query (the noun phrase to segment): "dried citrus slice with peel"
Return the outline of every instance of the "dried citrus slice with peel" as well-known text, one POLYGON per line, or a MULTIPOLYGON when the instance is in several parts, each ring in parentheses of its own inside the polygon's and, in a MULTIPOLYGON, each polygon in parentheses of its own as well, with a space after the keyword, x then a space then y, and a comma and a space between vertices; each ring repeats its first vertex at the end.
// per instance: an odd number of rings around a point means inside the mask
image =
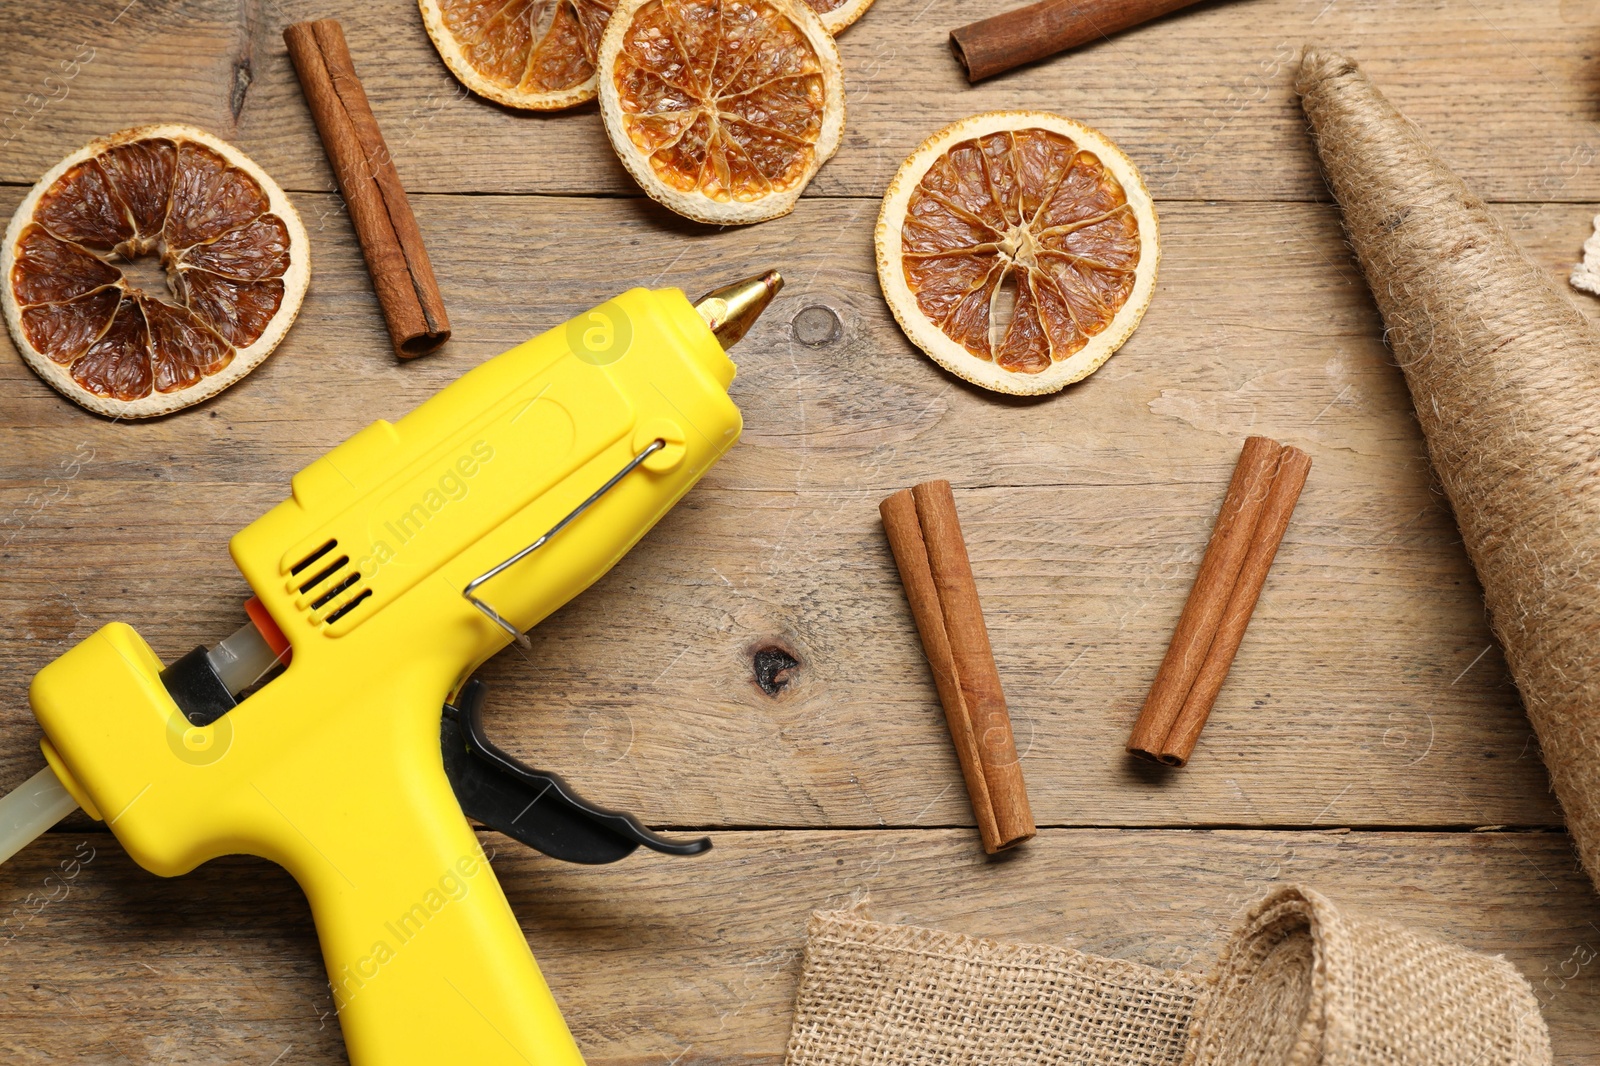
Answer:
POLYGON ((885 195, 875 237, 879 279, 885 297, 906 335, 934 360, 962 378, 997 391, 1021 395, 1051 393, 1092 373, 1125 341, 1138 324, 1153 293, 1159 254, 1157 219, 1151 199, 1133 163, 1104 136, 1082 124, 1044 112, 1004 111, 974 116, 951 125, 924 142, 901 167, 885 195))
POLYGON ((596 55, 615 0, 418 0, 425 26, 447 66, 468 89, 493 101, 519 109, 556 110, 581 104, 596 97, 596 55))
POLYGON ((607 133, 622 162, 648 195, 682 215, 707 223, 738 224, 762 221, 788 213, 812 177, 837 148, 844 123, 842 71, 836 46, 816 14, 800 0, 621 0, 609 24, 600 49, 600 102, 607 133))
POLYGON ((830 34, 836 35, 859 19, 875 0, 805 0, 806 5, 817 13, 830 34))
POLYGON ((281 188, 236 148, 194 127, 174 124, 134 128, 93 142, 56 165, 31 190, 11 219, 0 254, 0 297, 11 333, 24 359, 50 385, 87 409, 111 416, 140 418, 164 415, 209 398, 243 377, 270 354, 298 313, 309 278, 309 244, 299 217, 281 188))

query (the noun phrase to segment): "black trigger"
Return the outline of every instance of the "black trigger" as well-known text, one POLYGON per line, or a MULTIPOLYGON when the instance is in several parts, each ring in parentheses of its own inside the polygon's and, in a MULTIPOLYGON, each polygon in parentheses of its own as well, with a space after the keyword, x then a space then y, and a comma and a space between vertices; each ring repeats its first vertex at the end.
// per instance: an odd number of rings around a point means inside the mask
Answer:
POLYGON ((441 722, 441 742, 444 767, 463 813, 553 858, 580 864, 601 864, 619 861, 642 845, 667 854, 696 855, 712 847, 709 838, 682 841, 661 837, 625 813, 608 810, 584 800, 557 774, 534 770, 491 744, 484 731, 481 717, 487 686, 474 678, 463 687, 456 705, 446 704, 441 722))

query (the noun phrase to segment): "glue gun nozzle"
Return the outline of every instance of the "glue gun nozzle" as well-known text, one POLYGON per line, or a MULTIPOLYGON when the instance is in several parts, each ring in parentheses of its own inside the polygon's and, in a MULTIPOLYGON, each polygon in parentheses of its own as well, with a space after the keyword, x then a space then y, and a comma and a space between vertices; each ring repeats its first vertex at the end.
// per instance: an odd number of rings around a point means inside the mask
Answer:
POLYGON ((694 307, 726 351, 740 340, 782 287, 783 279, 777 271, 771 270, 712 290, 697 300, 694 307))

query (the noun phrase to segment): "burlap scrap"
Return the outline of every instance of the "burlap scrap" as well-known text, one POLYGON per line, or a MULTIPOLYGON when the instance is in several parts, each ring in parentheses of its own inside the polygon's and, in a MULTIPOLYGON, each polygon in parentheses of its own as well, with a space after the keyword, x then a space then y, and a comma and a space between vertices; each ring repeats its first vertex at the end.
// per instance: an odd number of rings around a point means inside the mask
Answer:
POLYGON ((1378 920, 1349 917, 1312 890, 1284 884, 1246 910, 1210 978, 1050 946, 1005 944, 936 930, 872 922, 863 908, 812 915, 786 1066, 1224 1066, 1549 1066, 1551 1056, 1546 1027, 1527 981, 1507 961, 1470 952, 1378 920))

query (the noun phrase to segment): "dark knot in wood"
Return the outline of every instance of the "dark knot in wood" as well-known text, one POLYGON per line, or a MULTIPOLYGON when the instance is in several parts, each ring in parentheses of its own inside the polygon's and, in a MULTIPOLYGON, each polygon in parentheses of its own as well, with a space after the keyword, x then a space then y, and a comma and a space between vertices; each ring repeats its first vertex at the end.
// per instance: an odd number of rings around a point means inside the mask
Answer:
POLYGON ((755 683, 769 696, 777 696, 792 681, 800 663, 798 659, 786 650, 775 645, 759 646, 753 653, 752 658, 755 683))

